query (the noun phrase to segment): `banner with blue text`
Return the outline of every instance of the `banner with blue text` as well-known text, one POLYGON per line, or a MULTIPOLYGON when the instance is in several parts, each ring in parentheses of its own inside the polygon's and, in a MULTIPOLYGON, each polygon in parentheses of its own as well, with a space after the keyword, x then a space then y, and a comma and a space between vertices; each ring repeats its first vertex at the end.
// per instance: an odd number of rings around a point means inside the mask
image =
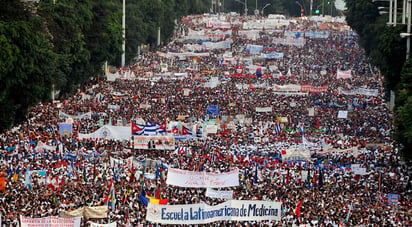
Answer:
POLYGON ((149 204, 146 216, 146 220, 151 222, 163 224, 205 224, 220 221, 255 221, 272 220, 277 221, 281 220, 281 203, 279 202, 244 200, 230 200, 215 206, 210 206, 203 203, 199 204, 181 205, 163 205, 149 204))

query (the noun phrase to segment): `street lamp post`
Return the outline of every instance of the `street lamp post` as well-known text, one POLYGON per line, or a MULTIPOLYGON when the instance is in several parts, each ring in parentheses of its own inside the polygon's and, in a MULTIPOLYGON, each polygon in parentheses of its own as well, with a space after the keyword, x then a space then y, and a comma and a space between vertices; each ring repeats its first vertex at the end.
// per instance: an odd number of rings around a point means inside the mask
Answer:
POLYGON ((325 0, 323 0, 322 7, 322 15, 324 18, 325 15, 324 10, 325 0))
POLYGON ((406 0, 403 0, 402 16, 402 24, 405 24, 406 8, 406 0))
POLYGON ((407 5, 408 18, 407 29, 407 33, 409 34, 407 38, 407 46, 406 55, 406 59, 408 59, 410 54, 410 44, 411 22, 411 0, 408 0, 407 5))
POLYGON ((267 4, 262 8, 261 13, 263 17, 264 11, 264 9, 272 4, 269 3, 267 4))
POLYGON ((406 59, 408 59, 410 54, 410 46, 411 28, 411 0, 408 0, 407 3, 407 9, 408 15, 407 32, 405 33, 400 33, 401 38, 407 38, 406 43, 406 59))
POLYGON ((245 18, 246 17, 247 17, 248 8, 247 7, 247 0, 244 1, 244 3, 239 0, 237 0, 235 1, 244 5, 245 18))
POLYGON ((322 5, 322 14, 324 17, 323 13, 324 15, 323 10, 323 5, 325 3, 323 3, 319 5, 318 5, 316 9, 317 12, 319 12, 319 9, 322 5))
POLYGON ((394 18, 393 19, 394 26, 396 26, 397 20, 397 0, 394 0, 394 5, 393 14, 394 18))
POLYGON ((297 1, 294 2, 299 5, 301 9, 301 17, 303 17, 303 11, 304 13, 303 6, 297 1))
POLYGON ((310 7, 310 16, 312 16, 313 4, 313 0, 311 0, 310 7))
POLYGON ((125 18, 126 14, 125 10, 126 6, 126 0, 123 0, 123 9, 122 22, 123 38, 122 50, 121 63, 121 67, 124 67, 125 65, 125 41, 126 43, 125 38, 125 18))
POLYGON ((332 4, 333 6, 332 1, 332 0, 330 2, 330 14, 333 18, 333 10, 332 12, 333 7, 332 4))

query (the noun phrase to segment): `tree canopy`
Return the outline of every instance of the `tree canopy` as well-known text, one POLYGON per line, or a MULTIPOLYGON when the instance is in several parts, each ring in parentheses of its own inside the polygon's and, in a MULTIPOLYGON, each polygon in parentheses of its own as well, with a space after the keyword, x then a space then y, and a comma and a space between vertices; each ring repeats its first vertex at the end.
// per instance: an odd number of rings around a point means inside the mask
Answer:
POLYGON ((401 145, 404 155, 411 159, 412 153, 411 151, 412 147, 412 96, 411 89, 412 73, 412 63, 410 59, 406 62, 406 49, 405 40, 400 37, 400 32, 406 32, 406 26, 400 24, 402 18, 398 16, 398 26, 387 25, 388 19, 388 15, 380 15, 377 7, 385 7, 381 4, 389 4, 386 2, 373 2, 369 0, 346 0, 346 4, 348 8, 346 14, 348 23, 358 34, 361 40, 360 44, 365 48, 367 54, 371 57, 372 61, 381 71, 385 76, 386 91, 394 90, 396 99, 394 113, 394 137, 401 145))
MULTIPOLYGON (((0 0, 1 6, 0 11, 0 62, 0 131, 25 119, 28 108, 39 102, 50 100, 53 86, 63 94, 69 94, 77 90, 79 85, 103 72, 103 65, 106 60, 113 65, 119 66, 123 40, 122 17, 122 1, 116 0, 43 0, 38 3, 34 2, 23 3, 18 0, 0 0)), ((172 35, 176 19, 188 14, 209 12, 210 1, 204 0, 127 0, 126 25, 126 56, 128 63, 137 55, 137 49, 140 44, 148 44, 154 46, 157 40, 158 27, 161 27, 163 43, 172 35)))

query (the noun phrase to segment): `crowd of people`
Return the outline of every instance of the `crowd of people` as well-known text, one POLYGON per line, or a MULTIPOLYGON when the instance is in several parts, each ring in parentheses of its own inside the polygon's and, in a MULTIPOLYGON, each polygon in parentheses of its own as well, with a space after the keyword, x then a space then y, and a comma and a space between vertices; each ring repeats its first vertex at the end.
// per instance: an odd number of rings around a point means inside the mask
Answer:
POLYGON ((227 188, 234 191, 232 199, 282 202, 282 217, 280 221, 223 221, 206 224, 213 226, 409 226, 412 221, 411 183, 406 166, 401 160, 398 148, 391 140, 391 114, 383 86, 383 76, 369 62, 362 48, 358 46, 356 34, 350 30, 342 19, 320 17, 304 18, 245 18, 234 14, 186 16, 177 26, 172 41, 155 52, 144 52, 135 64, 109 73, 114 79, 96 80, 81 87, 75 95, 61 100, 38 104, 30 110, 27 121, 0 135, 0 159, 6 186, 0 194, 1 221, 7 226, 19 226, 20 216, 36 218, 52 216, 84 206, 109 205, 108 217, 100 219, 82 218, 82 226, 88 226, 87 222, 106 223, 116 222, 118 226, 153 226, 160 225, 146 220, 147 204, 141 194, 167 200, 168 205, 204 203, 211 205, 222 203, 226 199, 208 198, 204 188, 183 188, 167 184, 167 168, 218 173, 239 169, 239 186, 227 188), (135 149, 133 138, 126 140, 100 138, 85 138, 81 136, 92 133, 105 125, 122 126, 145 125, 166 123, 168 136, 181 136, 183 128, 194 129, 183 140, 176 139, 175 150, 135 149), (73 127, 65 135, 60 128, 61 123, 70 123, 73 127), (113 160, 124 160, 132 158, 132 165, 113 164, 113 160), (395 202, 388 199, 389 194, 400 195, 395 202), (107 199, 111 187, 115 198, 107 199), (210 124, 218 129, 209 131, 210 124))

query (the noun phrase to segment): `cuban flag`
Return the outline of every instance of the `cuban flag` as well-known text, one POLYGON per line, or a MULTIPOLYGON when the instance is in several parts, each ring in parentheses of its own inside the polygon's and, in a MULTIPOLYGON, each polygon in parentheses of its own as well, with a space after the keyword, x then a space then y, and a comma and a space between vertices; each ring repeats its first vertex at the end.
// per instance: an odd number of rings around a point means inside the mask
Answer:
POLYGON ((158 131, 158 129, 160 126, 159 124, 155 123, 154 124, 148 123, 150 124, 146 124, 144 128, 144 135, 157 135, 158 131))
POLYGON ((186 154, 188 151, 188 147, 177 147, 173 153, 174 154, 186 154))
POLYGON ((157 130, 157 133, 162 134, 166 134, 167 125, 166 120, 162 123, 163 124, 159 126, 157 130))
POLYGON ((132 121, 132 135, 143 135, 145 127, 144 125, 140 125, 134 124, 132 121))
POLYGON ((182 124, 182 128, 181 135, 192 135, 192 129, 190 129, 190 128, 183 125, 182 124))
POLYGON ((262 71, 260 63, 259 66, 256 70, 256 74, 257 78, 261 78, 262 76, 262 71))
POLYGON ((178 135, 179 133, 179 129, 176 125, 174 128, 173 126, 173 129, 169 131, 167 132, 169 133, 173 133, 171 134, 178 135))
POLYGON ((281 129, 279 123, 276 123, 274 129, 275 134, 280 134, 281 133, 281 129))

